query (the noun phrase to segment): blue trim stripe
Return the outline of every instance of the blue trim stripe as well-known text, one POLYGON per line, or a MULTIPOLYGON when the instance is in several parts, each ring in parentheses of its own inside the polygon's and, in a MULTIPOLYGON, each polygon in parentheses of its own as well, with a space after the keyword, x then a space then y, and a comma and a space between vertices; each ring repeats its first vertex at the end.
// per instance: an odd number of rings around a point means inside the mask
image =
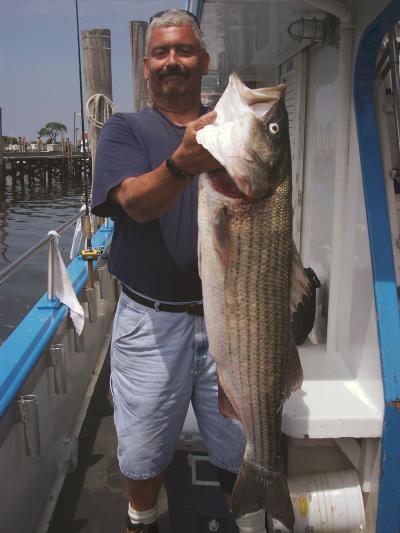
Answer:
POLYGON ((197 17, 200 23, 201 23, 202 8, 203 8, 204 1, 202 0, 186 0, 185 4, 185 8, 187 11, 191 10, 197 17), (194 5, 196 6, 194 9, 194 5))
MULTIPOLYGON (((3 416, 45 349, 62 321, 67 314, 68 310, 64 304, 54 308, 49 307, 46 293, 35 305, 13 332, 0 347, 0 418, 3 416)), ((87 281, 87 265, 80 257, 76 257, 67 268, 68 274, 77 295, 82 289, 87 281)), ((112 225, 108 228, 100 228, 93 238, 93 247, 97 248, 101 246, 107 247, 111 241, 112 235, 112 225)))
POLYGON ((384 426, 383 426, 381 459, 380 472, 380 480, 376 529, 376 533, 398 533, 400 530, 400 450, 400 410, 398 405, 388 404, 385 409, 384 426))
POLYGON ((361 40, 356 63, 354 93, 359 144, 370 244, 378 325, 386 402, 400 400, 400 357, 398 357, 400 344, 400 328, 397 298, 395 273, 383 170, 378 129, 375 113, 374 96, 374 72, 378 51, 384 36, 400 17, 400 0, 394 0, 365 32, 361 40))
POLYGON ((381 533, 390 533, 400 531, 400 338, 400 325, 395 273, 381 151, 374 102, 374 74, 379 48, 385 35, 400 18, 400 0, 393 0, 365 31, 360 42, 355 69, 354 94, 354 101, 368 226, 376 308, 385 404, 384 423, 382 437, 381 469, 376 532, 381 533))
POLYGON ((196 15, 199 21, 199 22, 201 26, 201 19, 203 7, 204 1, 202 0, 197 0, 196 13, 196 15))

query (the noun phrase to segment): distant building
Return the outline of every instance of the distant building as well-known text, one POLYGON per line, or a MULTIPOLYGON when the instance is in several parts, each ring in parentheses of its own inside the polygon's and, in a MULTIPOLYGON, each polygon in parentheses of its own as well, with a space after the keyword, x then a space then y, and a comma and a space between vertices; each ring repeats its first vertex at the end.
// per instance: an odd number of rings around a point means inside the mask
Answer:
POLYGON ((46 144, 46 148, 48 152, 61 152, 62 150, 62 145, 60 144, 46 144))

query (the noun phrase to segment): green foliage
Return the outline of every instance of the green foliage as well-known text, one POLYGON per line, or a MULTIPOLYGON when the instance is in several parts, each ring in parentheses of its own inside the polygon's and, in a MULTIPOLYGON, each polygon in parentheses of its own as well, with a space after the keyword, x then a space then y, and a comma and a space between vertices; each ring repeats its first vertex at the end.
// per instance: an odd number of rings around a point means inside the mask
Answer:
POLYGON ((18 144, 18 142, 19 142, 17 138, 13 136, 2 136, 3 144, 5 146, 12 144, 18 144))
POLYGON ((47 137, 46 142, 50 144, 55 143, 58 136, 61 132, 66 132, 67 128, 64 124, 57 122, 49 122, 43 127, 38 131, 38 137, 40 138, 47 137))

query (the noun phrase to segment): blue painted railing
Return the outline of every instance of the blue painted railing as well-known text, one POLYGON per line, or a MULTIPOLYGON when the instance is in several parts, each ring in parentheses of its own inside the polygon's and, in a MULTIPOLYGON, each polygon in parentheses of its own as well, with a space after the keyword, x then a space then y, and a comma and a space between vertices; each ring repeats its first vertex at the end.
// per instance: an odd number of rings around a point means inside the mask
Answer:
POLYGON ((201 17, 203 4, 203 0, 186 0, 185 5, 185 9, 190 11, 194 13, 197 17, 200 22, 201 17))
MULTIPOLYGON (((67 315, 68 309, 61 303, 49 305, 46 293, 35 305, 13 332, 0 347, 0 417, 2 417, 29 375, 63 319, 67 315)), ((77 295, 84 286, 87 280, 87 266, 80 256, 73 260, 67 269, 70 280, 77 295)), ((95 249, 103 246, 107 248, 111 241, 113 229, 113 224, 109 223, 108 227, 102 226, 93 237, 92 244, 95 249)), ((97 261, 93 261, 94 267, 97 261)))
POLYGON ((354 84, 354 99, 359 145, 370 246, 382 371, 385 407, 382 440, 380 481, 376 532, 381 533, 392 533, 400 531, 400 324, 391 236, 379 136, 375 110, 374 95, 375 69, 379 50, 384 36, 400 18, 400 0, 393 0, 366 30, 361 39, 357 56, 354 84))

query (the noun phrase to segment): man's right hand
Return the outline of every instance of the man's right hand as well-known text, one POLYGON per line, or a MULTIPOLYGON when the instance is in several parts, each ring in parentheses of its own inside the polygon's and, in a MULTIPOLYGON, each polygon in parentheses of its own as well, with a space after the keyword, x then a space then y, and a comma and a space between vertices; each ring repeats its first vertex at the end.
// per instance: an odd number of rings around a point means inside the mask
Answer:
MULTIPOLYGON (((154 220, 173 207, 181 194, 191 181, 177 180, 169 171, 164 161, 158 168, 140 176, 127 178, 110 192, 112 199, 121 206, 128 215, 137 222, 142 223, 154 220)), ((201 172, 212 172, 221 168, 219 162, 211 156, 209 152, 196 142, 196 132, 216 120, 216 112, 211 112, 188 124, 181 144, 172 155, 175 164, 182 171, 195 176, 201 172)))
POLYGON ((191 175, 196 175, 202 172, 213 172, 223 167, 220 164, 204 147, 197 142, 196 137, 196 133, 205 126, 214 122, 217 115, 214 110, 187 124, 184 136, 181 144, 172 155, 172 158, 179 169, 191 175))

